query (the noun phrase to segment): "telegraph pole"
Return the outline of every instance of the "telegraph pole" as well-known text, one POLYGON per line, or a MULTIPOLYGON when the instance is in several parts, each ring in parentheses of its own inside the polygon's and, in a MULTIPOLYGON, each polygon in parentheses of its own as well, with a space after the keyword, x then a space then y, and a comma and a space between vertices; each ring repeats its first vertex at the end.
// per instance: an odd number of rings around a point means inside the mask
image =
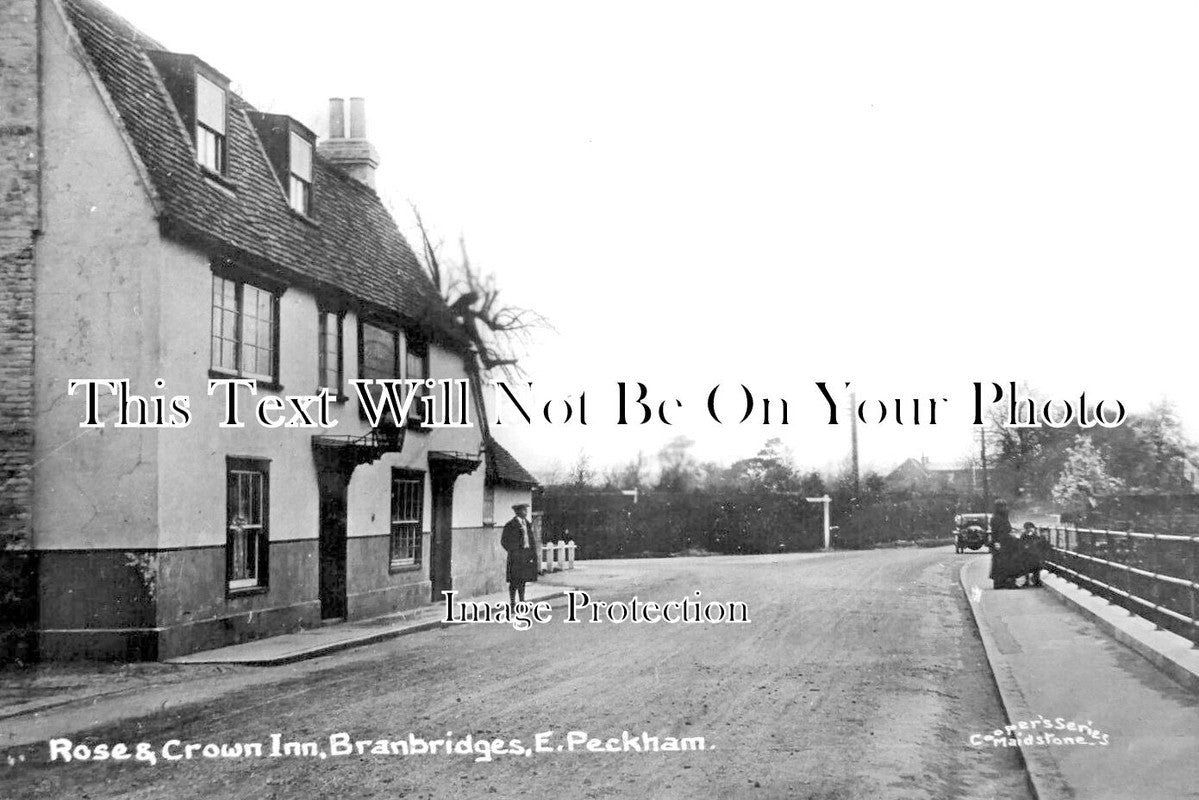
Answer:
POLYGON ((988 469, 985 435, 985 426, 980 429, 980 444, 984 500, 984 512, 989 514, 990 504, 988 469))
POLYGON ((852 462, 854 497, 860 497, 860 485, 858 433, 858 427, 856 393, 851 392, 851 406, 850 410, 851 426, 851 440, 852 462))

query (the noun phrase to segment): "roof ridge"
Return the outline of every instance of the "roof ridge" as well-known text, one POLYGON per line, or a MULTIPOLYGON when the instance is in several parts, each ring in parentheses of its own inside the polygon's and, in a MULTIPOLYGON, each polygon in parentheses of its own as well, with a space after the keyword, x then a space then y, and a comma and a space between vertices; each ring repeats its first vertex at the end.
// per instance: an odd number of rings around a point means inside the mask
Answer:
POLYGON ((114 22, 116 27, 126 29, 117 32, 137 41, 143 49, 161 50, 169 52, 174 52, 153 37, 147 34, 123 16, 96 0, 65 0, 65 2, 89 7, 92 14, 102 17, 101 24, 108 23, 111 28, 114 22))
MULTIPOLYGON (((262 113, 250 100, 228 88, 227 169, 220 187, 197 165, 193 132, 179 126, 180 109, 146 51, 166 48, 97 0, 55 0, 65 12, 114 107, 121 125, 145 167, 150 183, 162 200, 163 235, 196 244, 216 257, 230 253, 265 262, 289 279, 328 290, 452 338, 429 314, 429 305, 445 304, 391 210, 377 191, 347 174, 314 149, 313 208, 309 215, 296 214, 289 206, 284 176, 275 171, 261 135, 247 114, 262 113)), ((203 61, 200 54, 181 54, 203 61)))

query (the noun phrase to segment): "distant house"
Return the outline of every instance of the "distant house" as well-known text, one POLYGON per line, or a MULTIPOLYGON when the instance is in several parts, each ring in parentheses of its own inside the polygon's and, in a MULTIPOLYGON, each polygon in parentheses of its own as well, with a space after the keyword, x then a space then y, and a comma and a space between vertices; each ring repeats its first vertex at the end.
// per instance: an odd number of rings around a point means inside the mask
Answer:
MULTIPOLYGON (((425 605, 451 587, 467 594, 499 589, 503 584, 504 555, 491 525, 495 503, 528 496, 532 477, 480 427, 424 427, 419 410, 367 423, 350 379, 460 379, 472 376, 471 347, 445 320, 443 301, 373 188, 378 155, 366 138, 364 103, 330 103, 330 137, 324 140, 289 115, 260 113, 235 93, 228 76, 196 55, 169 52, 94 0, 10 0, 0 11, 0 177, 2 184, 0 303, 0 565, 21 579, 1 587, 20 596, 11 606, 35 629, 42 657, 163 658, 334 620, 360 618, 425 605), (128 378, 134 394, 190 397, 191 423, 179 428, 80 428, 84 399, 66 396, 69 379, 128 378), (251 404, 268 396, 313 395, 324 389, 334 398, 335 429, 269 428, 254 422, 251 404), (209 379, 256 380, 257 396, 243 388, 245 427, 220 427, 222 403, 207 394, 209 379)), ((117 401, 104 392, 105 415, 117 401)))
POLYGON ((981 492, 982 483, 981 470, 972 465, 965 466, 931 462, 922 456, 920 459, 910 458, 904 461, 884 478, 887 489, 893 491, 933 491, 967 493, 981 492))
POLYGON ((489 438, 486 444, 487 467, 485 475, 484 514, 484 525, 504 524, 511 516, 511 507, 518 503, 533 505, 533 492, 540 484, 495 438, 489 438))

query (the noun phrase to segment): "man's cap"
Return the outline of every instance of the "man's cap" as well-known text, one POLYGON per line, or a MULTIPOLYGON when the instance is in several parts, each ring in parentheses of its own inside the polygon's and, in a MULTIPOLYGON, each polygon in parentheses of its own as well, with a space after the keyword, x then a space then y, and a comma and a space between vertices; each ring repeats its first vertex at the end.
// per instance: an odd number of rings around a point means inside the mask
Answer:
POLYGON ((526 503, 518 503, 511 506, 514 511, 523 508, 528 508, 530 504, 526 503))

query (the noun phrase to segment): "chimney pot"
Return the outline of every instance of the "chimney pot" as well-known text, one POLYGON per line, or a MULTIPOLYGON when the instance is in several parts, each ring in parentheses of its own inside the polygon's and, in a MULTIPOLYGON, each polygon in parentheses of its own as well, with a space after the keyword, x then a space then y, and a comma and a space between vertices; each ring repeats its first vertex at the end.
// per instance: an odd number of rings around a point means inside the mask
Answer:
POLYGON ((345 104, 343 98, 330 98, 329 103, 329 138, 334 139, 345 138, 345 104))
POLYGON ((364 98, 358 97, 350 98, 350 138, 359 139, 366 139, 365 126, 365 103, 364 98))
POLYGON ((336 165, 351 177, 374 189, 375 184, 375 171, 379 162, 378 153, 365 136, 364 98, 350 98, 349 137, 345 134, 345 102, 339 98, 332 98, 330 102, 330 137, 317 145, 317 152, 330 162, 336 165))

